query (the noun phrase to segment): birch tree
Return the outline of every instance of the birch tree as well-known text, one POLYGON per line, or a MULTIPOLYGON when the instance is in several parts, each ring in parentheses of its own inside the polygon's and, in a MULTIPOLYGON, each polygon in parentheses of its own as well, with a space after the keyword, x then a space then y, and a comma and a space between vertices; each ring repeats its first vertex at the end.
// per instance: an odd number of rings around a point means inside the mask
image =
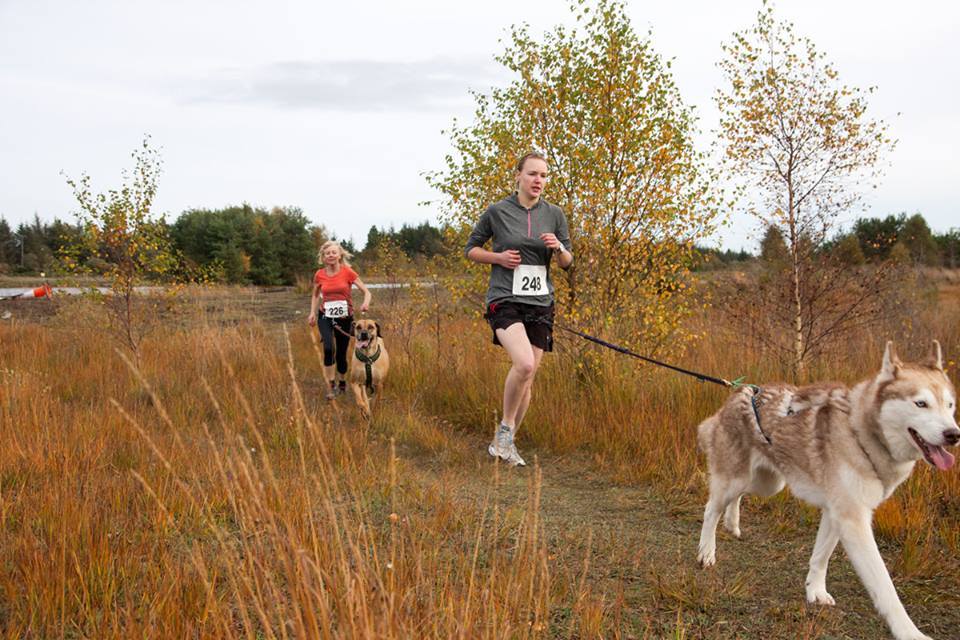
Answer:
POLYGON ((158 150, 151 146, 148 136, 131 155, 134 166, 132 172, 123 170, 121 187, 98 193, 93 190, 89 174, 82 174, 79 179, 66 178, 79 205, 78 222, 81 229, 79 240, 61 251, 61 258, 69 271, 80 273, 98 272, 107 278, 112 293, 104 301, 112 322, 111 329, 139 360, 141 341, 151 325, 152 310, 146 307, 136 289, 137 285, 169 279, 178 265, 177 256, 171 245, 164 217, 154 217, 152 207, 157 191, 162 162, 158 150), (79 260, 81 255, 91 256, 95 259, 79 260), (91 262, 96 262, 96 268, 91 267, 91 262))
POLYGON ((791 305, 790 325, 792 363, 797 376, 802 376, 810 348, 807 340, 811 327, 805 325, 816 314, 806 307, 808 285, 819 279, 814 264, 818 251, 838 221, 838 217, 854 210, 861 202, 862 188, 878 179, 884 154, 894 147, 884 123, 867 115, 867 98, 875 88, 860 89, 843 84, 836 69, 808 38, 797 36, 791 23, 776 19, 772 7, 764 4, 753 27, 735 34, 723 47, 725 57, 718 63, 726 83, 715 95, 720 114, 719 138, 722 148, 725 173, 735 179, 745 195, 741 201, 747 211, 766 223, 780 228, 787 243, 791 305))

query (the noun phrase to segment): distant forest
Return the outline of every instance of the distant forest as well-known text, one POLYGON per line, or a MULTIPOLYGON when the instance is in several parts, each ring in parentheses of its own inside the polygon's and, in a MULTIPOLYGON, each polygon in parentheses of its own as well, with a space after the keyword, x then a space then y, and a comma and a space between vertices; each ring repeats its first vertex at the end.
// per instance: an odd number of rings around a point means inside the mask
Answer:
MULTIPOLYGON (((231 284, 292 285, 300 278, 311 276, 317 267, 317 251, 326 240, 338 238, 323 226, 313 225, 298 207, 263 208, 242 205, 213 210, 193 209, 183 212, 173 224, 163 223, 174 251, 182 263, 183 271, 193 273, 202 270, 210 280, 231 284)), ((61 258, 66 248, 77 245, 81 232, 80 226, 56 219, 50 224, 35 217, 31 223, 22 223, 14 231, 5 219, 0 216, 0 275, 34 275, 43 272, 54 275, 63 273, 61 258)), ((425 222, 417 226, 403 225, 399 230, 370 227, 364 251, 358 251, 350 240, 339 240, 361 266, 377 255, 378 249, 389 243, 413 261, 446 253, 441 230, 425 222)), ((81 262, 94 274, 100 270, 95 258, 81 256, 81 262)))
MULTIPOLYGON (((317 267, 316 252, 325 240, 337 237, 324 226, 312 225, 300 209, 293 207, 262 208, 243 205, 214 210, 194 209, 183 212, 172 224, 164 223, 171 242, 186 271, 201 269, 214 281, 234 284, 293 285, 300 278, 309 277, 317 267)), ((852 266, 892 260, 919 266, 957 268, 960 261, 960 228, 934 234, 920 214, 901 214, 878 218, 860 218, 849 229, 828 241, 819 250, 852 266)), ((30 223, 22 223, 14 230, 4 218, 0 218, 0 275, 61 274, 60 256, 65 248, 75 243, 80 234, 80 226, 56 219, 48 224, 37 217, 30 223)), ((459 249, 445 245, 444 230, 425 222, 416 226, 404 225, 399 229, 370 227, 363 250, 358 251, 351 241, 340 239, 360 269, 374 266, 384 246, 392 246, 414 264, 459 249)), ((700 247, 696 270, 724 269, 759 260, 779 260, 787 249, 782 233, 776 226, 767 228, 757 253, 700 247)), ((95 274, 99 268, 93 258, 85 265, 95 274)))
MULTIPOLYGON (((954 228, 942 234, 933 233, 920 213, 909 216, 902 213, 881 218, 861 218, 855 221, 851 229, 841 232, 824 243, 814 243, 818 253, 834 258, 847 265, 854 266, 888 261, 917 266, 940 267, 955 269, 960 265, 960 229, 954 228)), ((757 260, 778 261, 786 258, 787 243, 781 230, 775 226, 768 226, 761 240, 758 253, 752 254, 745 251, 734 251, 700 247, 699 270, 722 269, 734 264, 757 260)))

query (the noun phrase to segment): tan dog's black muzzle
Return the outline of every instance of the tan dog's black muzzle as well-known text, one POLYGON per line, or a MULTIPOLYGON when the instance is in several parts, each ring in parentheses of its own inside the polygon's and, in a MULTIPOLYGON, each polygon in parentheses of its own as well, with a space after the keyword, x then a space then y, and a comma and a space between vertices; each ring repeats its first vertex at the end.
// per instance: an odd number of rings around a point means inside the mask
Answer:
POLYGON ((355 321, 354 334, 359 342, 370 343, 380 335, 377 326, 374 322, 366 320, 355 321))

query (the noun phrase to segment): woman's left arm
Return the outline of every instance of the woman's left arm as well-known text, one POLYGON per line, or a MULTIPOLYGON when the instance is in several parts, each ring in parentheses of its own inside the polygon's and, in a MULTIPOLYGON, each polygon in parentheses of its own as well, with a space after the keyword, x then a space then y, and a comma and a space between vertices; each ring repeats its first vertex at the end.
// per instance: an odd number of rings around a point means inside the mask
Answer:
POLYGON ((364 295, 364 299, 360 307, 361 312, 365 312, 368 311, 371 300, 371 294, 368 288, 367 288, 358 276, 353 283, 364 295))
POLYGON ((573 254, 561 244, 559 248, 555 249, 555 253, 557 258, 557 262, 561 268, 568 269, 571 265, 573 261, 573 254))
POLYGON ((567 220, 562 210, 558 209, 558 216, 556 232, 556 237, 558 241, 558 246, 554 248, 559 266, 564 269, 568 269, 572 264, 574 259, 571 249, 572 248, 567 220))

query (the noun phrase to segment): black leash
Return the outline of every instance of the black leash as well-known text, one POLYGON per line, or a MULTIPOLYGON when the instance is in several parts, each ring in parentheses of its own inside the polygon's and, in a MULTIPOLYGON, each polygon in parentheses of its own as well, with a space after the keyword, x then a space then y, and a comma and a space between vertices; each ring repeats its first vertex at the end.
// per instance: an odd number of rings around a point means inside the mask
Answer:
POLYGON ((641 360, 645 362, 691 376, 702 382, 708 382, 735 389, 743 387, 751 388, 752 394, 750 400, 758 431, 768 444, 772 444, 771 438, 762 430, 759 407, 763 403, 757 399, 763 391, 759 386, 743 382, 744 375, 732 381, 718 377, 690 370, 654 359, 634 352, 628 349, 582 332, 542 318, 536 318, 535 321, 546 323, 554 327, 615 351, 641 360))
POLYGON ((732 381, 702 373, 697 372, 651 358, 634 352, 624 347, 616 345, 591 335, 563 326, 553 321, 553 327, 567 332, 615 351, 667 369, 691 376, 702 382, 708 382, 732 388, 743 386, 742 377, 732 381))
POLYGON ((343 330, 339 325, 334 322, 332 326, 334 330, 340 332, 341 334, 351 338, 355 336, 352 330, 349 332, 343 330))

